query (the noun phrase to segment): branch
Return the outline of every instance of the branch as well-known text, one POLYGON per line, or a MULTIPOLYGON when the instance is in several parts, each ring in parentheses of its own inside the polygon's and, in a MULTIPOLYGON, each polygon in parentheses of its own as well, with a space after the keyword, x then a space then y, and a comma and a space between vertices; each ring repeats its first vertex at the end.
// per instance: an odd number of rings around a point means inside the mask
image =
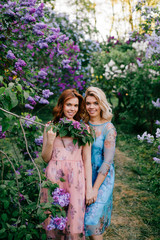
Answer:
POLYGON ((41 177, 40 172, 36 164, 35 163, 35 162, 32 157, 29 151, 26 137, 24 129, 22 125, 21 118, 20 116, 19 119, 19 120, 21 128, 23 133, 26 146, 26 149, 28 154, 30 158, 37 170, 39 176, 40 184, 40 188, 37 204, 37 208, 38 206, 40 200, 41 190, 41 177))
POLYGON ((0 108, 0 110, 1 110, 7 113, 16 117, 20 119, 22 119, 32 122, 33 124, 37 124, 45 127, 45 124, 40 123, 33 120, 31 120, 22 116, 20 116, 11 112, 6 110, 2 108, 0 108))

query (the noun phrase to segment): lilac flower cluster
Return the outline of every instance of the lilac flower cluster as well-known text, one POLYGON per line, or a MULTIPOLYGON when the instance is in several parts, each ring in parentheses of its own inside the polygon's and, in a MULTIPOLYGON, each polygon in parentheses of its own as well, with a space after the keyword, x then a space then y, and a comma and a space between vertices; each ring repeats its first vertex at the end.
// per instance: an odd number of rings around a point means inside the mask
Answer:
POLYGON ((39 136, 39 137, 35 139, 36 146, 37 145, 39 146, 43 144, 43 136, 39 136))
POLYGON ((25 198, 23 194, 19 193, 19 201, 21 201, 25 200, 25 198))
POLYGON ((47 226, 47 228, 49 231, 54 229, 63 230, 65 229, 67 222, 68 218, 67 220, 67 216, 66 218, 62 217, 58 217, 58 216, 55 217, 51 216, 50 224, 47 226))
POLYGON ((75 129, 81 129, 81 125, 80 122, 76 121, 75 121, 71 124, 73 125, 75 129))
POLYGON ((24 125, 25 126, 28 128, 31 128, 29 127, 33 125, 33 123, 32 121, 35 121, 36 117, 37 116, 34 116, 30 118, 30 114, 29 114, 24 118, 28 118, 30 120, 25 120, 24 125))
POLYGON ((0 139, 2 139, 6 137, 5 134, 5 132, 2 132, 2 126, 0 124, 0 139))
POLYGON ((58 204, 62 207, 68 206, 70 201, 70 193, 66 192, 65 190, 60 188, 56 188, 52 193, 53 199, 53 201, 54 199, 53 204, 58 204))
POLYGON ((49 91, 51 90, 47 89, 42 91, 42 95, 44 98, 48 98, 52 95, 54 95, 52 94, 54 93, 49 91))
POLYGON ((7 53, 6 58, 8 59, 12 59, 10 60, 16 59, 15 55, 14 54, 10 49, 7 53))
POLYGON ((28 176, 34 175, 33 174, 34 169, 29 169, 26 171, 28 176))
POLYGON ((153 135, 149 134, 146 132, 145 132, 141 135, 143 136, 137 135, 138 140, 143 141, 145 140, 149 143, 153 143, 154 141, 155 140, 153 135))
POLYGON ((42 70, 38 73, 38 77, 41 79, 46 79, 47 73, 43 70, 42 70))
POLYGON ((18 59, 18 60, 15 64, 16 71, 22 71, 22 67, 26 66, 27 65, 24 60, 20 59, 18 59))
POLYGON ((153 103, 154 107, 160 108, 160 100, 159 97, 156 101, 156 102, 152 100, 152 105, 153 103))

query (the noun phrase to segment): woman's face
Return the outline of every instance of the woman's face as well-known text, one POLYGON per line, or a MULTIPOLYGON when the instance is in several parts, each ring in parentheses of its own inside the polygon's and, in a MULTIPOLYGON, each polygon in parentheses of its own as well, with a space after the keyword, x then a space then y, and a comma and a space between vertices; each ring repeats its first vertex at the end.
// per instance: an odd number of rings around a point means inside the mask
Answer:
POLYGON ((73 120, 74 118, 74 117, 78 111, 79 103, 79 99, 76 97, 74 97, 70 99, 65 102, 63 108, 64 116, 68 119, 73 120))
POLYGON ((97 100, 94 96, 87 96, 86 99, 86 109, 90 117, 95 117, 100 116, 101 109, 97 100))

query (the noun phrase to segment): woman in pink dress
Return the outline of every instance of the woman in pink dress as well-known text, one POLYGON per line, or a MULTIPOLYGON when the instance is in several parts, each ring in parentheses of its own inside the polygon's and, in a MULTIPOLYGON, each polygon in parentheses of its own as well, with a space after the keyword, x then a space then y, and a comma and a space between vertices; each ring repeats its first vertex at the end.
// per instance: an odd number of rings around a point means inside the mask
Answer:
MULTIPOLYGON (((84 230, 85 200, 86 204, 90 204, 92 200, 91 193, 92 185, 91 162, 91 147, 88 143, 84 146, 79 147, 77 143, 74 146, 72 137, 61 137, 52 131, 52 127, 47 133, 45 127, 43 138, 42 157, 44 161, 48 163, 45 173, 47 178, 54 183, 58 183, 60 188, 62 188, 71 194, 70 201, 67 213, 67 225, 65 231, 52 230, 50 231, 47 230, 47 226, 50 222, 50 218, 46 219, 44 225, 48 239, 73 240, 80 240, 85 239, 84 230), (59 178, 63 178, 66 182, 61 182, 59 178)), ((68 89, 63 91, 60 97, 56 106, 53 110, 54 118, 53 123, 59 122, 60 118, 66 117, 68 119, 72 121, 80 121, 84 105, 83 98, 75 89, 68 89)), ((47 189, 42 189, 41 202, 47 202, 47 189)))

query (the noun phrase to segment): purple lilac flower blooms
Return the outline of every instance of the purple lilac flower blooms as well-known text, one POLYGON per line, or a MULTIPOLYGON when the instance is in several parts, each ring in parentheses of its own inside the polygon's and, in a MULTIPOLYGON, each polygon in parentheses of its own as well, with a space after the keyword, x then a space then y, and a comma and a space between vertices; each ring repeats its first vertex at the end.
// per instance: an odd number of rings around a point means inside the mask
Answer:
POLYGON ((33 107, 29 104, 25 104, 25 108, 27 108, 33 110, 35 108, 33 107))
POLYGON ((70 64, 69 66, 70 60, 69 59, 65 59, 61 62, 63 66, 63 68, 71 68, 70 64))
POLYGON ((5 134, 5 132, 2 132, 2 126, 0 124, 0 139, 2 139, 6 137, 5 134))
POLYGON ((35 141, 36 145, 41 146, 39 145, 43 144, 43 136, 39 136, 39 137, 35 139, 35 141))
POLYGON ((70 194, 63 189, 59 188, 56 188, 52 193, 53 199, 53 201, 54 199, 53 204, 59 204, 61 207, 68 206, 68 205, 70 201, 70 194))
POLYGON ((40 30, 43 29, 47 28, 47 25, 42 22, 43 23, 36 23, 36 26, 35 24, 34 29, 40 30))
POLYGON ((41 70, 38 74, 38 77, 41 79, 46 79, 47 73, 45 71, 41 70))
POLYGON ((33 97, 29 96, 27 99, 31 105, 35 105, 36 103, 33 97))
POLYGON ((35 157, 38 158, 39 156, 38 152, 39 153, 38 151, 34 151, 35 157))
POLYGON ((7 53, 6 58, 9 59, 15 59, 16 58, 12 51, 10 49, 7 53))
POLYGON ((35 4, 37 0, 25 0, 27 1, 23 0, 19 0, 20 6, 29 6, 27 7, 35 6, 35 4))
POLYGON ((20 173, 17 169, 16 171, 16 174, 19 175, 20 175, 20 173))
POLYGON ((49 231, 55 229, 64 230, 66 226, 67 220, 68 220, 66 216, 66 218, 62 217, 60 217, 60 218, 56 216, 56 217, 51 216, 50 224, 47 226, 47 228, 49 231))
POLYGON ((36 117, 37 116, 34 116, 30 118, 30 114, 29 114, 24 118, 28 118, 30 120, 25 120, 24 125, 25 126, 28 128, 32 125, 33 125, 33 122, 31 121, 35 121, 36 117))
POLYGON ((75 129, 81 129, 81 124, 77 121, 75 121, 71 124, 73 125, 75 129))
POLYGON ((20 59, 18 59, 18 60, 15 64, 16 71, 21 71, 23 66, 26 66, 27 65, 24 60, 20 59))
POLYGON ((28 44, 27 47, 28 49, 32 50, 33 48, 34 47, 30 44, 28 44))
POLYGON ((39 17, 43 17, 44 13, 43 12, 44 3, 41 3, 40 5, 36 10, 34 14, 34 15, 36 18, 39 17))
POLYGON ((40 100, 40 96, 35 95, 34 98, 37 102, 38 101, 40 100))
POLYGON ((34 33, 38 36, 43 36, 45 34, 43 32, 37 29, 34 29, 33 32, 34 33))
POLYGON ((160 163, 160 159, 156 157, 153 158, 153 159, 156 163, 160 163))
POLYGON ((52 94, 54 93, 49 91, 51 90, 47 89, 42 91, 42 95, 44 98, 48 98, 52 95, 54 95, 52 94))
POLYGON ((25 20, 25 22, 28 22, 26 23, 31 22, 35 22, 36 21, 35 17, 34 17, 31 15, 27 13, 24 17, 21 18, 21 20, 25 20))
POLYGON ((45 99, 41 98, 39 102, 41 104, 49 104, 49 101, 45 99))
POLYGON ((154 106, 155 107, 160 108, 160 98, 158 98, 155 103, 155 101, 152 101, 152 103, 154 106))
POLYGON ((31 14, 35 13, 36 9, 34 8, 30 8, 29 11, 30 15, 31 14))
POLYGON ((23 194, 19 193, 19 201, 21 201, 25 200, 25 198, 23 194))
POLYGON ((33 174, 34 169, 30 169, 26 171, 28 176, 34 175, 33 174))
POLYGON ((58 34, 54 34, 49 36, 46 38, 47 43, 48 42, 49 43, 53 42, 57 39, 59 35, 58 34))
POLYGON ((15 16, 15 14, 12 10, 8 9, 7 10, 5 13, 7 15, 11 16, 15 16))
POLYGON ((138 60, 136 60, 139 67, 143 67, 144 63, 143 65, 140 60, 136 59, 138 60))
POLYGON ((59 41, 63 43, 68 40, 69 40, 69 37, 65 37, 67 36, 64 34, 59 36, 59 41))

